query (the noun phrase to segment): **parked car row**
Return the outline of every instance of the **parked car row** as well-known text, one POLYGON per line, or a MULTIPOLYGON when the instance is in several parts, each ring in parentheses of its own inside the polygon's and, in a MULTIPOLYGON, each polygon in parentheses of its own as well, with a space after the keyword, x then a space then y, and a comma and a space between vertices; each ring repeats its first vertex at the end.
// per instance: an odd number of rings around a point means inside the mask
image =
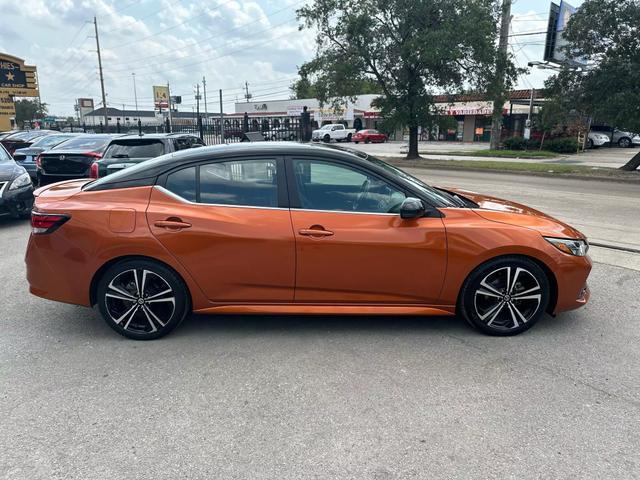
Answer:
POLYGON ((0 216, 9 215, 19 218, 30 214, 33 201, 34 185, 42 186, 50 183, 64 180, 84 178, 99 178, 155 157, 185 149, 204 146, 204 142, 196 135, 185 133, 155 134, 150 135, 94 134, 40 130, 18 132, 14 131, 0 133, 0 216))
POLYGON ((611 143, 622 148, 627 148, 635 146, 640 146, 640 135, 631 132, 609 127, 600 125, 592 125, 587 140, 587 148, 594 148, 611 143))

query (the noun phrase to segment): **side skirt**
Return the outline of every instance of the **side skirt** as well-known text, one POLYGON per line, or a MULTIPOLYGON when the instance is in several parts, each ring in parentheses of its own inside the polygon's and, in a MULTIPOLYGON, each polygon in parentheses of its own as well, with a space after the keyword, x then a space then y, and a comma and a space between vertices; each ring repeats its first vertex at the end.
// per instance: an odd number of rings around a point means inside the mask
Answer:
POLYGON ((427 316, 450 316, 455 315, 455 306, 391 305, 327 305, 295 304, 237 304, 235 305, 219 305, 196 310, 192 313, 201 314, 289 314, 320 315, 404 315, 427 316))

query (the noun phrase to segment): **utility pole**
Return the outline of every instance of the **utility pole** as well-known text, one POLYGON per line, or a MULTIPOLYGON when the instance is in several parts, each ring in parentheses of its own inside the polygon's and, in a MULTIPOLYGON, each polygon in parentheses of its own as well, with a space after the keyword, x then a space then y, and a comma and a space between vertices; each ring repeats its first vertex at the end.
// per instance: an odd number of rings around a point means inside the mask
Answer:
POLYGON ((138 106, 137 95, 136 80, 135 73, 132 73, 134 90, 135 107, 136 111, 136 116, 138 116, 138 106))
POLYGON ((252 96, 249 92, 249 88, 248 90, 249 85, 247 81, 245 83, 245 97, 247 104, 252 97, 252 96))
POLYGON ((221 139, 221 143, 225 143, 224 134, 224 123, 223 102, 223 98, 222 89, 219 90, 220 113, 220 127, 221 139))
POLYGON ((533 110, 534 102, 535 90, 532 86, 530 96, 529 110, 525 126, 524 135, 525 140, 529 140, 530 138, 532 122, 533 110))
POLYGON ((101 93, 103 106, 104 118, 104 124, 106 128, 108 124, 108 119, 106 98, 102 65, 98 31, 97 17, 94 16, 95 39, 96 39, 97 52, 99 68, 99 73, 101 88, 101 93))
POLYGON ((196 100, 196 104, 197 116, 199 119, 200 115, 200 93, 199 82, 196 86, 196 94, 195 96, 196 100))
POLYGON ((205 118, 207 118, 208 109, 207 108, 207 103, 206 84, 206 79, 204 75, 202 80, 203 86, 204 104, 205 118))
POLYGON ((172 117, 172 102, 171 98, 170 85, 168 81, 167 86, 168 103, 169 119, 169 128, 171 134, 173 126, 172 117))
POLYGON ((490 148, 495 150, 499 147, 502 128, 502 112, 506 98, 506 92, 504 92, 505 84, 505 77, 508 58, 508 38, 511 19, 511 8, 512 0, 502 0, 500 34, 496 67, 496 73, 494 89, 496 93, 493 102, 493 107, 491 137, 490 148))

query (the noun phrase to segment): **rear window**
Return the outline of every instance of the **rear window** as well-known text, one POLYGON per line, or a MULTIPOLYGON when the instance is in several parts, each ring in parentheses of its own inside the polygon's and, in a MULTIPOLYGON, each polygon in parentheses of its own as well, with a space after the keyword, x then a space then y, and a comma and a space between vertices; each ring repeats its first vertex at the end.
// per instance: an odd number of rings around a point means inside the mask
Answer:
POLYGON ((159 140, 144 140, 126 141, 116 141, 109 146, 105 153, 104 158, 153 158, 164 154, 164 150, 165 150, 163 142, 159 140))
POLYGON ((108 137, 84 137, 82 136, 77 138, 70 140, 54 148, 54 149, 85 149, 90 151, 93 150, 98 150, 106 146, 112 139, 108 137))
POLYGON ((40 138, 31 145, 34 147, 38 147, 42 148, 47 147, 51 147, 59 144, 68 139, 74 136, 52 135, 44 137, 40 138))

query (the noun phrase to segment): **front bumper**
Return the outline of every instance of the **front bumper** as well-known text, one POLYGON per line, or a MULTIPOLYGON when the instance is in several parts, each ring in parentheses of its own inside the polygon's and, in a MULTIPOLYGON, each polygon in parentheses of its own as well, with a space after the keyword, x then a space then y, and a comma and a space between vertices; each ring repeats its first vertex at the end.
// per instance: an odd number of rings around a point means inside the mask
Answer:
POLYGON ((553 313, 556 314, 565 311, 573 310, 582 307, 589 301, 591 294, 590 290, 587 284, 587 279, 590 273, 592 266, 592 262, 589 256, 579 257, 570 256, 563 254, 563 261, 558 264, 554 272, 557 280, 557 300, 553 313))
POLYGON ((32 208, 34 200, 33 192, 34 190, 32 185, 28 185, 28 186, 14 190, 9 190, 8 187, 4 189, 0 198, 0 216, 9 215, 17 218, 18 217, 29 214, 32 208))

